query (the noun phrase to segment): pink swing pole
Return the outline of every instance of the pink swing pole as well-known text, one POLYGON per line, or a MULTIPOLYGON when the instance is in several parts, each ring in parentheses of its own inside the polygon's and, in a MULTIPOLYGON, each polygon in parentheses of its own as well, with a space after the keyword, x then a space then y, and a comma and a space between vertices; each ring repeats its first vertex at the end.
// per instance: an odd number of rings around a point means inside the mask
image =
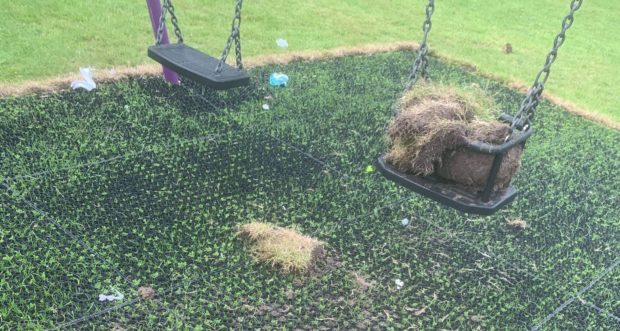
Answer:
MULTIPOLYGON (((152 25, 152 28, 155 38, 157 38, 157 32, 159 27, 159 23, 161 15, 161 8, 162 8, 160 0, 146 0, 147 5, 149 12, 152 25)), ((168 68, 162 65, 163 69, 163 73, 165 80, 169 82, 174 85, 179 85, 179 80, 178 76, 175 72, 168 68)), ((162 39, 162 44, 169 44, 169 40, 168 36, 167 29, 164 29, 162 39)))

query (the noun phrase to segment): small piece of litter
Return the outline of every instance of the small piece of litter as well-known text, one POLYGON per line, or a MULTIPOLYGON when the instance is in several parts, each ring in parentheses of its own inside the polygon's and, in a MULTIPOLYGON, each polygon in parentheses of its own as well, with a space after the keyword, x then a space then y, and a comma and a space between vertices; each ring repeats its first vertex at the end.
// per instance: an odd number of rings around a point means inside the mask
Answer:
POLYGON ((262 107, 263 110, 269 110, 270 108, 271 107, 267 104, 263 104, 262 107))
POLYGON ((398 290, 402 289, 403 285, 404 287, 404 283, 403 281, 399 279, 395 279, 395 283, 398 290))
POLYGON ((424 308, 418 309, 413 311, 413 314, 416 316, 420 316, 426 312, 426 308, 428 307, 422 307, 424 308))
POLYGON ((276 86, 283 87, 287 86, 289 78, 288 76, 282 73, 272 73, 269 78, 269 82, 271 86, 276 86))
POLYGON ((405 218, 401 220, 401 224, 404 226, 407 226, 410 222, 411 221, 407 218, 405 218))
POLYGON ((96 88, 96 84, 92 78, 92 75, 91 68, 80 68, 80 72, 82 75, 84 79, 82 80, 77 80, 72 82, 71 84, 71 88, 75 90, 75 89, 82 88, 88 91, 91 91, 96 88))
POLYGON ((365 168, 365 172, 368 173, 369 173, 374 171, 374 166, 370 165, 369 165, 365 168))
POLYGON ((112 301, 123 300, 124 296, 123 294, 116 290, 114 290, 115 294, 108 295, 104 294, 100 294, 99 297, 99 301, 112 301))
POLYGON ((288 46, 288 42, 284 39, 282 38, 280 38, 276 40, 276 43, 278 47, 283 48, 287 48, 288 46))

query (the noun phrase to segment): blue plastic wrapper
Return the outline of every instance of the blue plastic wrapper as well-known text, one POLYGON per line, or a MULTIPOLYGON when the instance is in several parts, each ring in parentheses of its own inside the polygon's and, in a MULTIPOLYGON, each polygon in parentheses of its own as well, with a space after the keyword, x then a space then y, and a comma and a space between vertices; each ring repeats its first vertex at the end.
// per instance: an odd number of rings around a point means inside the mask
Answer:
POLYGON ((274 86, 283 87, 287 86, 289 79, 287 75, 280 73, 272 73, 269 78, 269 82, 271 86, 274 86))

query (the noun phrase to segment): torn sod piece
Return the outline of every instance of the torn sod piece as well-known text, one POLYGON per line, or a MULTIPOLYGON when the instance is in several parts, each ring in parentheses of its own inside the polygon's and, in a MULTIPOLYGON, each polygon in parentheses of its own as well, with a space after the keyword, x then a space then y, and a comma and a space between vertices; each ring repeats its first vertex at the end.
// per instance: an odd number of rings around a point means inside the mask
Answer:
POLYGON ((524 220, 520 218, 517 218, 513 219, 507 220, 507 224, 512 227, 516 229, 525 229, 528 227, 528 223, 524 220))
POLYGON ((154 298, 155 296, 155 292, 153 288, 146 286, 142 286, 138 288, 138 294, 141 299, 145 300, 149 300, 154 298))
POLYGON ((312 269, 316 262, 325 256, 324 244, 320 241, 314 238, 303 235, 293 230, 275 226, 271 224, 259 222, 254 222, 239 226, 238 237, 249 242, 252 247, 252 251, 256 259, 260 262, 268 263, 287 272, 304 272, 312 269))
MULTIPOLYGON (((401 111, 390 122, 388 130, 390 149, 385 159, 402 172, 425 176, 433 174, 460 184, 473 191, 481 191, 486 184, 494 156, 475 152, 465 148, 467 141, 479 141, 491 144, 501 144, 508 135, 509 125, 495 120, 497 114, 494 110, 493 100, 477 87, 461 88, 439 85, 421 84, 405 95, 401 101, 400 107, 401 111)), ((520 166, 522 146, 515 146, 505 155, 493 190, 500 190, 506 187, 520 166)))

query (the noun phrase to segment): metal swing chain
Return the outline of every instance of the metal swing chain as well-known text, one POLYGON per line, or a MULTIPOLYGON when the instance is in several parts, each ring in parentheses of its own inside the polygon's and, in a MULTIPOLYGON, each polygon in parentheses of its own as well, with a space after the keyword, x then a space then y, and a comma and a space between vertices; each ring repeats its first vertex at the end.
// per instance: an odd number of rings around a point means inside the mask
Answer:
POLYGON ((521 103, 519 110, 513 118, 511 125, 510 132, 506 140, 509 140, 513 133, 516 126, 521 126, 525 129, 530 126, 535 111, 539 103, 545 84, 549 78, 551 66, 557 58, 558 51, 566 39, 566 32, 572 25, 574 21, 574 13, 581 7, 583 0, 572 0, 569 13, 565 17, 562 22, 562 29, 553 41, 553 46, 547 57, 543 67, 536 77, 533 84, 529 90, 527 95, 521 103))
POLYGON ((232 22, 231 32, 228 39, 225 47, 222 53, 220 61, 216 67, 215 72, 219 74, 222 70, 228 56, 231 47, 234 40, 236 46, 235 50, 236 54, 236 64, 239 69, 243 69, 241 50, 240 33, 241 16, 241 12, 243 0, 236 0, 235 15, 232 22))
POLYGON ((172 4, 170 0, 164 0, 161 10, 161 14, 158 28, 157 33, 157 41, 156 45, 161 45, 165 29, 166 12, 170 12, 171 18, 171 22, 174 28, 174 32, 177 38, 177 43, 183 43, 183 38, 178 22, 177 18, 175 14, 174 6, 172 4))
POLYGON ((427 65, 428 67, 428 60, 427 56, 428 50, 428 43, 427 45, 428 36, 432 26, 431 18, 435 8, 434 0, 429 0, 426 9, 426 18, 423 24, 423 32, 424 32, 422 41, 421 41, 417 56, 413 64, 412 69, 407 81, 405 90, 409 90, 415 85, 419 78, 419 73, 424 79, 428 79, 427 65))

